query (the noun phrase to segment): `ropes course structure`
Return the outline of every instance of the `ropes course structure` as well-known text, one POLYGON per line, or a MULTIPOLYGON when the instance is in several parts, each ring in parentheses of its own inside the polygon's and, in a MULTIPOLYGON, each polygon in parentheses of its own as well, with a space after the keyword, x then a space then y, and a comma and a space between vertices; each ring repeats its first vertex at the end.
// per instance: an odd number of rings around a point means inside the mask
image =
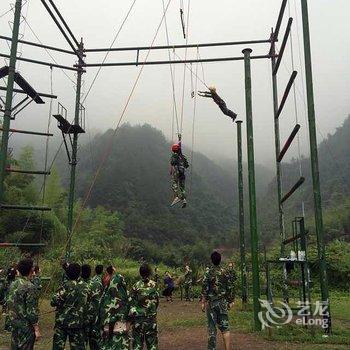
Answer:
MULTIPOLYGON (((170 73, 173 105, 172 132, 173 137, 175 121, 179 142, 182 138, 185 100, 186 72, 190 74, 193 103, 191 164, 193 161, 198 83, 207 88, 203 63, 218 62, 233 62, 238 61, 244 63, 246 116, 245 120, 248 167, 250 240, 251 244, 253 305, 255 330, 261 330, 262 325, 259 318, 261 290, 260 286, 259 237, 257 223, 253 118, 252 86, 251 65, 256 60, 270 60, 273 95, 277 192, 279 213, 279 226, 281 246, 280 260, 274 261, 266 261, 266 267, 269 271, 269 264, 281 264, 284 277, 284 299, 288 301, 287 270, 289 261, 286 255, 286 246, 292 242, 304 252, 304 258, 298 257, 292 261, 300 266, 304 288, 301 292, 303 302, 309 301, 309 284, 307 256, 307 231, 304 226, 304 214, 293 221, 293 237, 286 237, 284 210, 283 204, 301 187, 305 180, 300 162, 300 177, 287 193, 282 193, 282 171, 281 162, 300 129, 296 99, 296 89, 295 80, 298 74, 295 68, 293 44, 291 39, 292 73, 281 100, 279 101, 277 76, 288 41, 291 37, 293 18, 289 17, 279 51, 277 45, 287 3, 287 0, 283 0, 275 27, 268 39, 189 44, 190 8, 191 0, 185 12, 183 0, 180 4, 181 25, 185 43, 171 46, 166 16, 172 0, 162 1, 162 12, 160 21, 149 45, 145 46, 128 47, 114 46, 137 1, 133 0, 109 47, 105 48, 85 48, 83 39, 78 41, 53 0, 41 0, 42 4, 71 49, 64 49, 43 44, 36 35, 25 16, 21 14, 23 0, 15 0, 15 7, 4 13, 0 17, 14 10, 14 17, 11 37, 0 36, 0 40, 10 42, 10 54, 1 52, 0 56, 8 60, 10 65, 0 68, 0 78, 8 77, 6 86, 0 86, 0 90, 6 91, 6 98, 4 102, 0 160, 0 210, 23 210, 44 212, 50 210, 46 205, 36 206, 5 203, 5 182, 6 173, 12 171, 8 167, 8 143, 11 132, 51 137, 50 129, 52 110, 52 99, 58 98, 52 92, 52 71, 54 67, 62 70, 74 87, 75 93, 75 108, 73 121, 67 120, 67 112, 61 104, 58 113, 53 115, 57 120, 63 139, 49 167, 47 156, 49 142, 47 138, 44 171, 19 170, 24 173, 45 175, 42 187, 42 198, 44 203, 46 179, 58 154, 64 145, 68 156, 70 168, 70 179, 68 203, 67 238, 64 255, 68 261, 71 256, 71 240, 84 208, 112 150, 113 142, 124 119, 144 69, 151 65, 169 65, 170 73), (96 168, 89 187, 83 199, 80 210, 74 215, 73 207, 75 200, 76 170, 78 162, 78 138, 85 133, 85 103, 103 67, 134 67, 140 66, 134 82, 118 117, 115 127, 96 168), (11 121, 16 117, 15 110, 19 105, 13 106, 14 93, 25 94, 26 98, 43 105, 45 98, 50 98, 49 118, 46 132, 39 132, 11 129, 11 121), (37 92, 16 70, 20 61, 50 67, 51 75, 51 90, 49 94, 37 92), (296 124, 285 144, 281 147, 279 126, 285 104, 293 88, 296 124), (244 47, 242 55, 221 57, 201 58, 200 48, 232 47, 232 46, 244 47), (21 56, 18 52, 18 44, 42 48, 48 53, 53 62, 47 62, 21 56), (175 65, 183 65, 181 106, 178 110, 175 91, 175 65), (134 52, 136 59, 122 62, 106 62, 110 52, 134 52), (37 43, 23 40, 18 36, 22 17, 38 41, 37 43), (59 64, 51 54, 51 50, 72 56, 77 60, 71 66, 59 64), (84 73, 93 68, 98 69, 86 93, 82 94, 82 78, 84 73), (167 50, 168 60, 149 60, 150 53, 155 50, 160 51, 167 50), (164 22, 167 45, 154 45, 164 22), (87 62, 87 56, 91 57, 95 53, 106 53, 101 62, 87 62), (267 54, 253 55, 251 47, 256 45, 267 49, 267 54), (188 58, 189 49, 196 49, 196 58, 188 58), (183 58, 175 51, 184 48, 185 53, 183 58), (76 73, 76 82, 65 71, 76 73), (141 61, 139 57, 141 52, 145 52, 145 58, 141 61), (201 67, 201 78, 199 71, 199 63, 201 67), (14 88, 16 82, 20 89, 14 88)), ((302 67, 300 58, 300 68, 305 74, 307 117, 314 200, 314 211, 316 226, 317 247, 320 270, 320 286, 322 301, 327 309, 327 324, 326 331, 330 332, 331 319, 330 315, 327 274, 318 163, 310 39, 307 0, 300 0, 302 19, 305 67, 302 67)), ((244 224, 243 179, 241 119, 232 125, 237 126, 238 154, 238 174, 240 247, 241 261, 242 301, 247 303, 247 275, 244 224)), ((214 98, 215 89, 209 88, 210 92, 204 92, 205 98, 211 96, 225 114, 230 115, 225 103, 218 95, 214 98)), ((268 282, 268 301, 273 304, 271 289, 268 282)), ((300 146, 297 147, 300 159, 300 146)), ((12 244, 4 242, 0 245, 12 244)), ((236 119, 231 116, 231 122, 236 119)), ((299 45, 299 57, 301 52, 299 45)))

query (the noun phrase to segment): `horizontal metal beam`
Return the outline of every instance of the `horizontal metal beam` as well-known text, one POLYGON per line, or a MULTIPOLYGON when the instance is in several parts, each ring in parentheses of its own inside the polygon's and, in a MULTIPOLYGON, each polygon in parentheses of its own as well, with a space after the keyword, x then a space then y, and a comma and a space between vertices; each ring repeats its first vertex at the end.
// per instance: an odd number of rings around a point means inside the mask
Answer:
POLYGON ((247 45, 256 44, 271 43, 270 39, 264 39, 262 40, 241 41, 229 42, 215 42, 211 43, 189 44, 172 45, 152 46, 128 47, 105 48, 85 49, 84 52, 96 52, 117 51, 126 51, 159 50, 168 50, 188 48, 196 48, 211 47, 224 46, 247 45))
POLYGON ((14 173, 26 174, 39 175, 50 175, 50 172, 42 171, 35 171, 27 170, 11 169, 6 169, 7 172, 14 173))
POLYGON ((44 243, 11 243, 5 242, 7 243, 1 242, 0 243, 0 248, 15 247, 43 247, 47 245, 44 243))
POLYGON ((300 124, 296 124, 296 125, 292 131, 286 142, 279 155, 277 159, 278 162, 281 162, 284 156, 289 148, 295 137, 300 129, 300 124))
MULTIPOLYGON (((37 43, 32 42, 23 40, 18 40, 18 42, 27 45, 42 48, 49 50, 56 51, 69 54, 75 55, 76 54, 72 51, 67 50, 55 47, 37 43)), ((8 41, 12 41, 12 38, 0 35, 0 39, 6 40, 8 41)))
MULTIPOLYGON (((54 134, 50 133, 37 132, 33 131, 29 131, 13 129, 9 129, 9 132, 12 133, 16 133, 25 134, 41 136, 54 136, 54 134)), ((4 130, 2 129, 4 128, 0 127, 0 131, 4 130)))
POLYGON ((276 118, 276 119, 279 118, 280 115, 283 109, 290 92, 292 86, 297 75, 298 74, 297 71, 293 71, 292 75, 291 76, 287 85, 284 93, 279 107, 277 111, 276 118))
POLYGON ((304 183, 305 179, 304 177, 300 177, 300 179, 298 181, 291 189, 281 200, 281 204, 285 202, 288 198, 290 198, 297 189, 304 183))
POLYGON ((293 21, 293 18, 290 17, 287 25, 285 34, 280 49, 278 58, 274 67, 273 74, 274 75, 276 75, 278 71, 286 46, 290 32, 293 21))
MULTIPOLYGON (((25 58, 21 57, 17 57, 16 59, 22 61, 37 64, 46 66, 59 68, 68 70, 77 71, 78 71, 78 69, 74 67, 65 66, 52 63, 48 62, 41 61, 25 58)), ((10 55, 0 53, 0 57, 6 58, 10 59, 10 55)))
MULTIPOLYGON (((58 96, 49 94, 41 93, 37 93, 38 96, 46 98, 50 98, 57 99, 57 97, 58 96)), ((18 89, 13 89, 13 92, 22 94, 26 94, 27 93, 22 90, 18 89)), ((7 91, 7 88, 5 87, 0 86, 0 90, 3 91, 7 91)))
MULTIPOLYGON (((138 62, 134 62, 100 63, 92 63, 83 65, 86 67, 94 67, 127 66, 150 65, 158 65, 171 64, 198 63, 202 62, 206 63, 211 62, 237 61, 244 60, 243 56, 238 57, 229 57, 219 58, 199 59, 185 60, 163 61, 158 61, 138 62)), ((251 56, 251 59, 269 59, 272 57, 269 55, 262 55, 258 56, 251 56)))
POLYGON ((45 211, 51 211, 51 208, 49 207, 43 207, 28 205, 16 205, 4 204, 0 204, 0 209, 13 210, 26 210, 45 211))

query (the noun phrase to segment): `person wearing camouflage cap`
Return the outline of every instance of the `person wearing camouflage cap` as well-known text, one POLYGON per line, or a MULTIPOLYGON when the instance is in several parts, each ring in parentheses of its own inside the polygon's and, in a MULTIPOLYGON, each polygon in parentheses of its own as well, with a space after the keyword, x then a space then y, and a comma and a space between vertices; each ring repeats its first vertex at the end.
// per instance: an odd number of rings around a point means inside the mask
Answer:
POLYGON ((53 296, 51 302, 51 306, 56 308, 55 324, 54 329, 53 346, 53 350, 61 350, 65 349, 65 344, 68 338, 71 350, 78 350, 85 349, 85 344, 84 329, 85 321, 84 321, 87 299, 86 287, 79 280, 81 269, 80 265, 76 263, 71 263, 65 268, 67 279, 53 296))
POLYGON ((132 321, 133 329, 132 333, 133 339, 133 350, 142 350, 145 342, 148 350, 158 350, 158 345, 157 314, 157 310, 159 303, 159 295, 156 284, 153 280, 150 279, 151 273, 151 267, 147 264, 142 264, 139 270, 142 279, 135 283, 131 289, 129 301, 130 301, 130 310, 129 314, 132 321))

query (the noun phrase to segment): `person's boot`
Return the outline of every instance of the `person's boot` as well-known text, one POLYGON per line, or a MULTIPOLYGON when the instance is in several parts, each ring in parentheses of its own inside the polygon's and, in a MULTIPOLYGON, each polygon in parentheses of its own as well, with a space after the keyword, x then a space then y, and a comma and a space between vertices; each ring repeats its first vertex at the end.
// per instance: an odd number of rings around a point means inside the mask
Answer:
POLYGON ((178 197, 175 197, 172 203, 171 202, 171 206, 173 206, 180 202, 182 200, 178 197))
POLYGON ((182 208, 185 208, 187 206, 187 202, 186 199, 183 199, 182 202, 182 208))

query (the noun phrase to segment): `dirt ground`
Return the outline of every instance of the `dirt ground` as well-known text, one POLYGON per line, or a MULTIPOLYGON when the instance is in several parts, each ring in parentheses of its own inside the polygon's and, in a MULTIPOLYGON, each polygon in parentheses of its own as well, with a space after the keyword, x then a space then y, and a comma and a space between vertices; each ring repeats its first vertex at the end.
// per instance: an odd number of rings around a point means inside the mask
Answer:
MULTIPOLYGON (((207 349, 207 331, 205 314, 201 312, 198 301, 188 302, 177 300, 169 304, 162 299, 160 306, 158 318, 159 332, 159 350, 203 350, 207 349)), ((242 325, 238 324, 234 324, 234 320, 231 320, 232 338, 232 350, 261 350, 265 349, 272 350, 302 350, 337 349, 335 350, 347 349, 347 346, 335 345, 305 344, 300 344, 289 342, 279 342, 266 340, 260 335, 242 331, 242 325)), ((44 302, 41 307, 43 313, 40 322, 42 338, 35 346, 35 350, 47 350, 51 349, 51 344, 54 313, 48 308, 48 303, 44 302)), ((9 349, 9 337, 0 331, 0 350, 5 350, 9 349)), ((220 333, 218 333, 218 350, 224 349, 220 333)))

